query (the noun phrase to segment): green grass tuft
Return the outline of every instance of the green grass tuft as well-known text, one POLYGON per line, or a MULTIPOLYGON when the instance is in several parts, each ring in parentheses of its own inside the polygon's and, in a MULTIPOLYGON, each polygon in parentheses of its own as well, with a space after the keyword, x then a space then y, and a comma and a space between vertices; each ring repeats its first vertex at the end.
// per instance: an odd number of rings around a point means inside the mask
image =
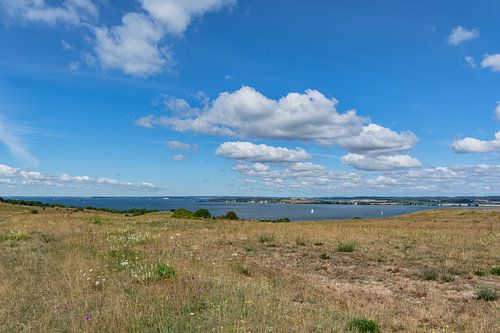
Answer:
POLYGON ((491 287, 485 285, 481 285, 476 291, 476 297, 481 300, 488 301, 494 301, 498 299, 498 293, 491 287))
POLYGON ((344 252, 349 253, 354 251, 356 247, 356 244, 351 242, 349 243, 342 243, 337 246, 337 251, 342 252, 344 252))
POLYGON ((175 277, 176 273, 175 269, 167 264, 159 263, 154 267, 154 275, 156 279, 170 279, 174 277, 175 277))
POLYGON ((347 329, 350 331, 356 330, 357 332, 364 333, 379 333, 380 331, 379 325, 376 321, 364 318, 355 318, 351 320, 350 320, 347 325, 347 329))

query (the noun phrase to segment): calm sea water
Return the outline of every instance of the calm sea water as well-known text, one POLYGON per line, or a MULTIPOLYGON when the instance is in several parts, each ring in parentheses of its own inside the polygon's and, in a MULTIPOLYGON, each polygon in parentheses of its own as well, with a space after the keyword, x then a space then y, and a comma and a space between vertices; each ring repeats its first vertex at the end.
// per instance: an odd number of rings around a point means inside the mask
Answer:
POLYGON ((206 207, 215 216, 223 215, 228 211, 235 211, 240 218, 251 219, 277 219, 286 217, 293 221, 306 220, 351 219, 355 217, 365 218, 394 216, 421 210, 437 208, 438 207, 418 206, 369 205, 343 205, 321 204, 276 204, 270 203, 264 204, 250 203, 215 202, 199 201, 203 198, 181 198, 173 197, 169 198, 153 197, 23 197, 19 199, 42 201, 40 202, 62 204, 67 206, 84 207, 90 206, 100 208, 108 208, 122 210, 134 208, 141 208, 163 210, 182 208, 193 210, 206 207))

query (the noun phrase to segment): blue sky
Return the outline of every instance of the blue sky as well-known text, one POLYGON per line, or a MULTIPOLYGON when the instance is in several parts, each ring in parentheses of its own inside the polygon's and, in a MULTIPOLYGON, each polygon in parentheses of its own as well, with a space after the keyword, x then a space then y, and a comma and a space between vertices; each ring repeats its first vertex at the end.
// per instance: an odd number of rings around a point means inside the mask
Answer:
POLYGON ((7 195, 275 195, 298 196, 390 195, 500 195, 500 83, 499 2, 494 0, 474 1, 386 1, 383 6, 372 1, 292 1, 282 2, 231 0, 147 0, 125 1, 95 0, 0 0, 0 193, 7 195))

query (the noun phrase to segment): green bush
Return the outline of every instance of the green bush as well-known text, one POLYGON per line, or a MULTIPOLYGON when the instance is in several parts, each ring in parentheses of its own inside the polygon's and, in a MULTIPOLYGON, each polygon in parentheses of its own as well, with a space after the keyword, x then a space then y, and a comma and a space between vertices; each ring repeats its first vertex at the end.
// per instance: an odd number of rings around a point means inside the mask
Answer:
POLYGON ((165 278, 167 279, 172 278, 175 276, 176 272, 174 268, 168 265, 160 263, 159 263, 155 266, 154 271, 154 275, 157 279, 161 279, 165 278))
POLYGON ((233 211, 228 211, 224 217, 227 219, 232 220, 238 220, 239 218, 235 212, 233 211))
POLYGON ((351 320, 350 320, 347 325, 347 329, 351 331, 356 330, 361 333, 379 333, 380 331, 379 325, 376 321, 367 319, 365 318, 355 318, 351 320))
POLYGON ((208 210, 203 208, 195 211, 193 215, 195 216, 193 217, 199 218, 208 219, 212 217, 212 216, 208 210))
POLYGON ((331 256, 326 253, 321 253, 319 257, 324 260, 327 260, 331 258, 331 256))
POLYGON ((441 279, 445 282, 453 282, 455 278, 451 275, 445 274, 441 276, 441 279))
POLYGON ((498 275, 496 276, 500 275, 500 266, 494 266, 496 267, 492 267, 490 270, 490 274, 494 275, 498 275))
POLYGON ((438 276, 438 272, 433 268, 427 268, 422 271, 422 275, 423 279, 429 281, 433 280, 437 280, 438 276))
POLYGON ((353 252, 356 246, 354 243, 342 243, 338 245, 337 250, 340 252, 346 252, 348 253, 353 252))
POLYGON ((172 215, 173 218, 179 218, 190 219, 194 218, 194 213, 184 208, 179 208, 174 211, 172 215))
POLYGON ((19 241, 27 240, 31 238, 30 234, 28 232, 20 230, 12 230, 7 233, 8 234, 0 235, 0 241, 4 240, 19 241))
POLYGON ((250 276, 250 269, 244 264, 238 261, 236 262, 234 262, 233 267, 234 270, 241 275, 248 276, 250 276))
POLYGON ((498 299, 498 295, 496 291, 491 287, 485 285, 481 285, 476 291, 476 297, 481 300, 488 301, 494 301, 498 299))
POLYGON ((39 213, 37 209, 33 209, 29 212, 32 214, 38 214, 39 213))

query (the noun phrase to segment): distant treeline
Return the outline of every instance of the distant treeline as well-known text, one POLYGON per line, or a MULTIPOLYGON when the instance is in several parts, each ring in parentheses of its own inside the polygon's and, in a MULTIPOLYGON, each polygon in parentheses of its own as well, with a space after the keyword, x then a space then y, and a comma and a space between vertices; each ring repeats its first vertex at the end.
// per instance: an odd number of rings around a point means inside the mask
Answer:
POLYGON ((70 208, 80 210, 84 209, 89 210, 99 211, 117 214, 124 214, 128 216, 137 216, 142 215, 147 213, 158 212, 158 210, 151 210, 140 208, 136 208, 125 210, 119 210, 107 208, 100 208, 88 206, 83 208, 74 206, 67 206, 60 204, 53 204, 45 203, 38 201, 32 201, 13 199, 5 199, 0 196, 0 202, 12 204, 16 205, 20 205, 46 208, 44 207, 59 208, 70 208))
MULTIPOLYGON (((178 209, 172 210, 172 217, 176 218, 193 219, 216 219, 237 220, 241 220, 234 211, 228 211, 225 215, 219 216, 213 216, 206 208, 199 209, 195 211, 191 211, 184 208, 180 208, 178 209)), ((273 220, 269 219, 264 219, 258 221, 260 222, 283 223, 291 222, 289 218, 281 218, 273 220)))

